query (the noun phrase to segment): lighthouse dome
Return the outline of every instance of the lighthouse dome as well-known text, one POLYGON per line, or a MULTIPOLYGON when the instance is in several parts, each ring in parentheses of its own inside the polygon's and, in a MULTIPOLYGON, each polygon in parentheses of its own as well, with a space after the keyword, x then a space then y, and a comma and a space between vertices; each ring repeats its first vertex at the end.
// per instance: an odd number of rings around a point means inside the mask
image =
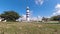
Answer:
POLYGON ((29 7, 27 5, 27 10, 29 10, 29 7))

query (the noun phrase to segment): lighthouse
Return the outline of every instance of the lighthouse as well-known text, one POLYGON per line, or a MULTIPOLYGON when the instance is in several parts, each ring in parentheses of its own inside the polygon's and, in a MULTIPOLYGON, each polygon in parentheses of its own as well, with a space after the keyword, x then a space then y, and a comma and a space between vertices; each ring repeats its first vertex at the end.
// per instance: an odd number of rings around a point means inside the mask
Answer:
POLYGON ((26 14, 26 21, 28 21, 29 23, 30 19, 30 11, 28 6, 27 5, 26 14))

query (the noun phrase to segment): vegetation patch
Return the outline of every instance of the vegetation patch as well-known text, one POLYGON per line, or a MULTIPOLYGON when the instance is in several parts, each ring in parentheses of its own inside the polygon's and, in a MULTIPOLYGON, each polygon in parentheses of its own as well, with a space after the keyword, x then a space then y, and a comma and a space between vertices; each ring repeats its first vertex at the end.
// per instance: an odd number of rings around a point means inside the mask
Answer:
POLYGON ((4 23, 0 22, 0 34, 60 34, 60 24, 51 24, 39 23, 26 23, 14 22, 8 22, 4 23))

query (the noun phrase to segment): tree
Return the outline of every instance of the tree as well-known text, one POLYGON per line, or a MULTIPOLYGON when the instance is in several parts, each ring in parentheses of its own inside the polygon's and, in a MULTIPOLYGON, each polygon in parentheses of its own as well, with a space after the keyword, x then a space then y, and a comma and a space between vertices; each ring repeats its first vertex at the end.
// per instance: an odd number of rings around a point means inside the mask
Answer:
POLYGON ((42 20, 46 22, 48 21, 48 18, 43 17, 42 20))
POLYGON ((0 16, 8 21, 16 21, 16 19, 18 19, 20 17, 18 13, 14 11, 4 11, 4 13, 0 15, 0 16))
POLYGON ((54 16, 50 18, 50 20, 55 21, 60 21, 60 15, 56 15, 58 16, 54 16))

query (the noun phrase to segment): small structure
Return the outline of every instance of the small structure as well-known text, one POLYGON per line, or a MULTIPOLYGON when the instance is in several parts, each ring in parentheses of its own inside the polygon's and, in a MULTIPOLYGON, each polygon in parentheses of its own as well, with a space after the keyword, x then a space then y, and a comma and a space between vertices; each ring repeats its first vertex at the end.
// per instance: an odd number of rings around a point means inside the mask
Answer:
POLYGON ((0 22, 6 22, 8 20, 4 20, 6 19, 0 17, 0 22))
POLYGON ((0 17, 0 22, 4 20, 5 19, 0 17))
POLYGON ((2 19, 0 16, 0 21, 1 23, 2 19))
POLYGON ((5 20, 1 22, 6 22, 8 20, 5 20))

